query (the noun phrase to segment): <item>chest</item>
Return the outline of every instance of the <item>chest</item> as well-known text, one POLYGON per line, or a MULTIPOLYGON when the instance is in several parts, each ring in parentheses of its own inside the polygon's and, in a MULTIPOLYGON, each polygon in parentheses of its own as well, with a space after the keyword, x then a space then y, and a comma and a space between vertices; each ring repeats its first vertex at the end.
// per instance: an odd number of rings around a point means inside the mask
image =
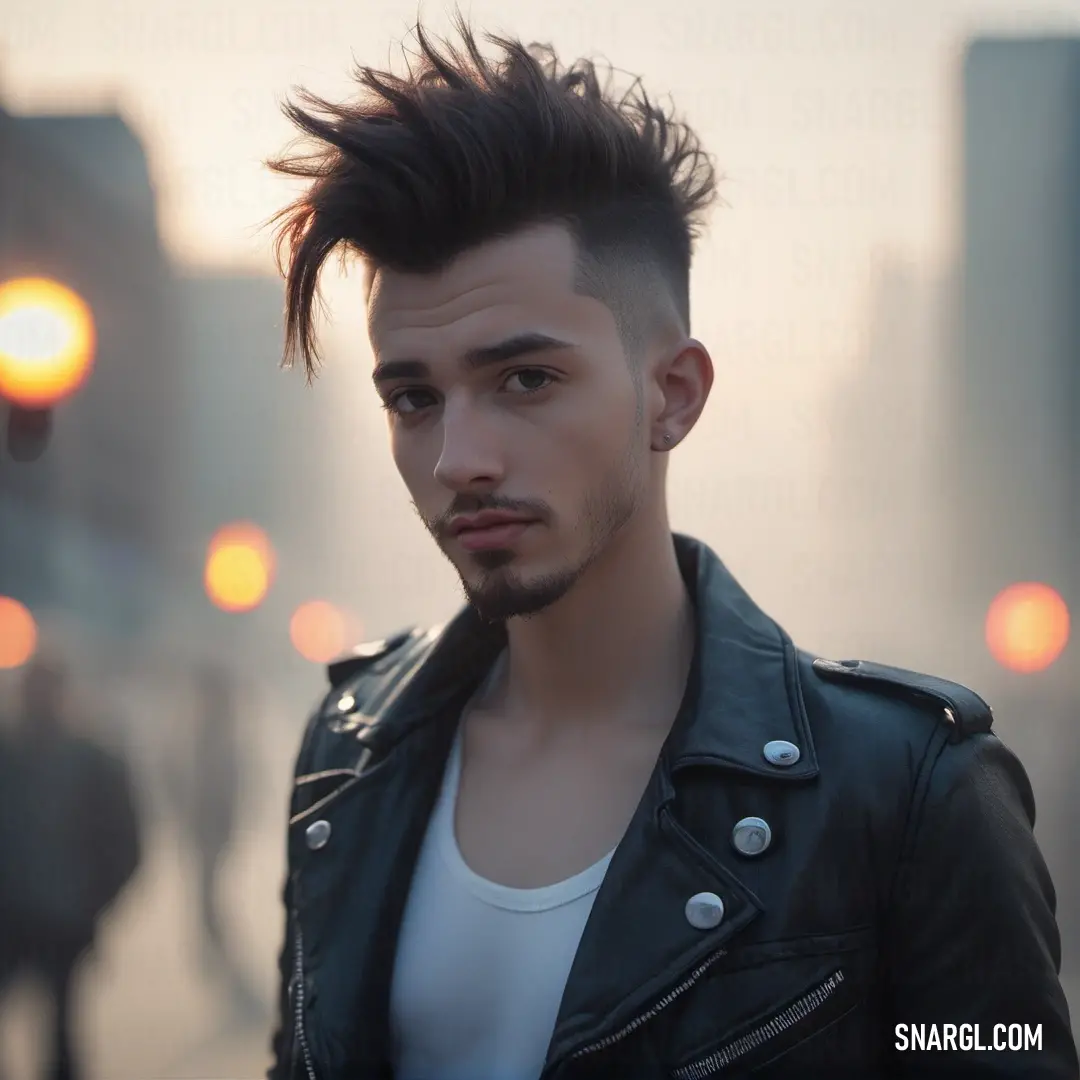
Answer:
POLYGON ((613 850, 622 838, 653 773, 662 742, 661 734, 645 734, 620 738, 606 733, 572 731, 555 738, 540 739, 527 733, 500 730, 497 722, 483 716, 476 724, 464 723, 460 745, 460 765, 454 811, 454 831, 463 859, 476 874, 513 888, 535 888, 561 881, 583 871, 613 850))
POLYGON ((391 996, 391 1019, 397 1080, 478 1080, 501 1077, 539 1077, 568 975, 605 866, 603 861, 576 877, 542 889, 512 889, 472 875, 450 844, 443 806, 438 807, 415 868, 397 942, 391 996))
MULTIPOLYGON (((463 756, 461 809, 472 801, 479 830, 459 829, 458 840, 475 873, 522 889, 564 880, 619 845, 580 933, 560 935, 569 971, 563 992, 540 995, 550 1009, 534 1028, 533 1062, 547 1034, 545 1080, 596 1080, 619 1075, 691 1078, 738 1074, 742 1067, 767 1077, 770 1059, 798 1063, 806 1075, 828 1074, 839 1062, 858 1064, 862 1077, 877 1076, 874 991, 877 944, 871 887, 880 876, 873 860, 892 847, 877 833, 872 850, 852 820, 850 799, 813 785, 779 787, 719 778, 710 770, 680 772, 676 788, 642 749, 636 783, 625 782, 624 821, 601 817, 618 835, 604 837, 592 827, 612 788, 597 781, 598 759, 584 753, 565 759, 494 757, 505 769, 480 770, 470 792, 463 756), (772 843, 753 859, 741 856, 730 843, 734 823, 746 816, 764 817, 772 827, 772 843), (692 926, 684 910, 689 898, 702 892, 721 896, 725 907, 719 925, 692 926), (540 858, 546 859, 544 876, 524 874, 540 858), (478 857, 469 839, 477 836, 490 842, 478 857), (537 844, 518 864, 523 837, 537 844)), ((303 994, 297 1025, 316 1060, 354 1064, 388 1060, 390 972, 407 955, 411 934, 401 918, 439 787, 446 757, 432 749, 401 763, 383 761, 316 813, 333 826, 329 844, 311 851, 303 841, 307 822, 296 822, 298 952, 303 994)), ((446 992, 463 993, 452 977, 462 966, 442 941, 414 950, 420 962, 442 956, 446 975, 436 1000, 413 1000, 414 1007, 443 1012, 446 992)), ((494 996, 537 1008, 527 985, 494 996)), ((342 1065, 335 1075, 385 1075, 342 1065)), ((491 996, 467 1015, 490 1015, 491 996)), ((489 979, 479 979, 473 987, 487 994, 489 979)))

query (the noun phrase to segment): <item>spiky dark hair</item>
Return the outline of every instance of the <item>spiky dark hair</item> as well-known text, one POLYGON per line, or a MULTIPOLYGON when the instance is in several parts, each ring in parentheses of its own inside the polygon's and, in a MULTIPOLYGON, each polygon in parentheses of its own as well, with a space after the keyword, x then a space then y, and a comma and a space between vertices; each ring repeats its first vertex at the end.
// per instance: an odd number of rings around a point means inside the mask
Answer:
POLYGON ((360 256, 371 272, 381 268, 418 273, 438 271, 467 249, 534 224, 559 221, 569 228, 577 246, 577 288, 610 306, 625 340, 637 341, 649 293, 666 290, 680 320, 689 328, 689 275, 692 246, 716 190, 716 174, 694 131, 651 101, 638 79, 618 98, 602 85, 594 62, 582 59, 563 69, 552 48, 485 34, 502 55, 493 61, 483 56, 473 32, 459 12, 454 21, 464 47, 436 46, 420 24, 414 27, 420 58, 409 58, 405 77, 363 66, 354 73, 362 94, 356 103, 336 105, 300 89, 300 103, 286 103, 284 113, 315 145, 305 153, 281 156, 267 163, 275 172, 312 181, 305 193, 275 216, 277 262, 286 281, 285 364, 301 356, 310 378, 320 360, 314 327, 321 267, 333 251, 360 256))

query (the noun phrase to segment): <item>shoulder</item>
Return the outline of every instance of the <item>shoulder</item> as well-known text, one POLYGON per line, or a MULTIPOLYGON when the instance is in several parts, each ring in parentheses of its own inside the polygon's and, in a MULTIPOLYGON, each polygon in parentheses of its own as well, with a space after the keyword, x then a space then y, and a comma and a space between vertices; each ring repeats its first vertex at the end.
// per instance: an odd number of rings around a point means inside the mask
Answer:
POLYGON ((798 654, 799 689, 810 733, 822 767, 838 779, 845 776, 862 793, 875 787, 909 793, 942 756, 963 757, 984 739, 997 739, 991 732, 993 717, 990 707, 978 693, 963 684, 929 674, 866 660, 834 660, 802 652, 798 654))
POLYGON ((877 719, 880 725, 900 725, 900 735, 927 732, 944 724, 950 742, 961 742, 981 733, 990 733, 993 722, 993 710, 976 691, 962 684, 935 675, 865 660, 835 660, 800 652, 799 657, 801 682, 805 697, 832 716, 856 721, 877 719))
POLYGON ((375 671, 383 672, 395 663, 411 639, 415 638, 420 631, 416 627, 401 630, 385 638, 360 643, 332 660, 326 668, 331 693, 358 677, 375 671))
POLYGON ((303 738, 297 767, 301 771, 311 767, 323 756, 317 747, 325 738, 372 726, 378 722, 383 706, 397 695, 393 692, 424 662, 443 627, 431 629, 412 627, 397 632, 387 637, 358 644, 329 663, 326 669, 328 684, 309 718, 303 738))
POLYGON ((975 830, 982 816, 1006 815, 1017 822, 1034 820, 1030 782, 1020 761, 993 732, 993 711, 974 689, 939 676, 863 660, 837 661, 799 653, 800 684, 814 743, 820 759, 847 796, 865 807, 884 807, 890 820, 905 820, 908 834, 949 812, 975 830))

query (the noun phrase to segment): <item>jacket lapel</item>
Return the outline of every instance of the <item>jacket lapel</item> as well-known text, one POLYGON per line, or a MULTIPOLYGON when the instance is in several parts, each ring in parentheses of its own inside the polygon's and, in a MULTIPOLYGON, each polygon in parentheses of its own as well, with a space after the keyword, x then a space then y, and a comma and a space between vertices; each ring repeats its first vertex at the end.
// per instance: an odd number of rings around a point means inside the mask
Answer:
POLYGON ((764 909, 763 902, 740 879, 737 860, 728 853, 706 850, 677 817, 679 771, 691 767, 707 767, 782 783, 810 780, 818 774, 817 761, 798 686, 794 648, 780 628, 757 608, 714 554, 696 541, 675 537, 680 566, 695 603, 697 623, 696 648, 683 702, 642 800, 597 895, 568 980, 549 1049, 545 1076, 568 1057, 603 1049, 643 1023, 688 987, 764 909), (723 903, 723 915, 716 927, 701 930, 690 923, 686 902, 699 893, 713 893, 723 903), (782 741, 798 748, 798 760, 775 765, 765 754, 765 745, 782 741))

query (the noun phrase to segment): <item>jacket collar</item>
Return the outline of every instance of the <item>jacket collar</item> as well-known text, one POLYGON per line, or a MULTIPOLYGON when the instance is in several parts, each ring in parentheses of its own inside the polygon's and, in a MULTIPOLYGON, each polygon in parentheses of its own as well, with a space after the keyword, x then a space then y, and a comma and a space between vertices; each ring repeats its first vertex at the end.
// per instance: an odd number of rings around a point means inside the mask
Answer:
MULTIPOLYGON (((704 543, 676 533, 673 540, 680 569, 694 603, 697 626, 695 649, 683 704, 667 743, 666 757, 671 772, 690 765, 708 765, 769 779, 805 780, 818 774, 818 764, 799 685, 795 648, 786 633, 756 605, 715 553, 704 543), (764 746, 778 740, 797 746, 800 755, 795 763, 778 766, 765 758, 764 746)), ((393 707, 368 728, 362 742, 390 748, 437 711, 478 684, 507 643, 505 627, 484 622, 468 607, 444 627, 426 636, 431 648, 393 707)))
POLYGON ((818 774, 817 760, 798 680, 796 649, 787 634, 756 605, 715 553, 704 543, 676 534, 674 541, 679 565, 695 603, 697 623, 696 647, 684 704, 669 741, 669 759, 674 770, 687 765, 712 765, 771 779, 805 780, 818 774), (765 758, 764 747, 773 741, 790 742, 799 749, 797 762, 779 767, 765 758))

